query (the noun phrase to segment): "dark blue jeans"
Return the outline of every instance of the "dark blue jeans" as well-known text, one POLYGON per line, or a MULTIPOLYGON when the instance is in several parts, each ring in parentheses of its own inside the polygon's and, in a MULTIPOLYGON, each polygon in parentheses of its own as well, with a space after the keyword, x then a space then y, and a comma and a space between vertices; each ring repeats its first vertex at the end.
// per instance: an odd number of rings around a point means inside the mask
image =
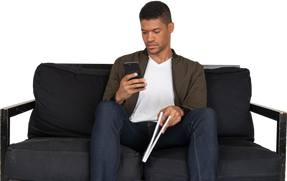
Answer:
MULTIPOLYGON (((147 147, 154 131, 156 123, 148 121, 137 123, 132 123, 129 119, 122 106, 115 102, 111 101, 102 101, 98 106, 95 115, 95 121, 91 138, 91 161, 90 165, 91 181, 113 181, 115 178, 119 164, 120 158, 120 144, 124 145, 140 153, 143 153, 147 147)), ((218 158, 217 122, 216 115, 212 109, 208 108, 199 108, 193 110, 189 113, 177 124, 171 127, 167 128, 166 132, 161 136, 153 151, 162 149, 189 145, 188 152, 188 157, 189 175, 191 181, 216 181, 216 174, 218 158)))

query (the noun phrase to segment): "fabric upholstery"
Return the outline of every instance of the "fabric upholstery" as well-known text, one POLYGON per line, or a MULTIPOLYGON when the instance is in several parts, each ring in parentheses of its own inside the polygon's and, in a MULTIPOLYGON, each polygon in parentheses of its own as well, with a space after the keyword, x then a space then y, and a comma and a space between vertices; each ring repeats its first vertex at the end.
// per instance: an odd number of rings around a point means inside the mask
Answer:
MULTIPOLYGON (((90 136, 94 121, 94 112, 103 95, 112 65, 97 64, 90 64, 82 65, 45 63, 38 66, 34 76, 33 88, 36 101, 35 106, 30 118, 28 134, 29 140, 9 146, 6 157, 5 177, 16 180, 37 181, 89 181, 89 158, 90 136)), ((280 173, 281 159, 279 155, 252 142, 254 138, 253 124, 250 112, 251 84, 250 74, 247 69, 229 68, 205 69, 208 101, 207 106, 213 108, 218 115, 219 159, 217 172, 219 181, 280 181, 280 173)), ((162 150, 152 153, 144 167, 144 176, 146 180, 158 181, 163 180, 167 181, 172 180, 188 180, 187 153, 187 147, 182 147, 162 150)), ((137 181, 141 180, 143 173, 143 165, 140 154, 129 148, 121 145, 121 158, 116 180, 120 181, 129 180, 137 181)))
MULTIPOLYGON (((252 142, 243 140, 219 140, 219 161, 217 171, 217 181, 280 181, 280 175, 281 157, 275 153, 252 142)), ((188 147, 180 147, 178 148, 174 148, 157 151, 151 154, 151 155, 144 167, 144 176, 147 180, 158 181, 163 181, 161 180, 170 181, 174 180, 183 181, 189 181, 189 176, 187 164, 187 155, 188 147)))
MULTIPOLYGON (((64 181, 90 181, 89 167, 90 153, 89 155, 90 147, 90 140, 82 138, 33 138, 20 143, 11 145, 9 148, 6 156, 5 177, 13 179, 37 181, 45 180, 64 181)), ((142 168, 141 155, 128 147, 121 146, 121 154, 120 165, 115 179, 121 181, 128 180, 140 180, 142 176, 142 168)))
POLYGON ((217 115, 218 119, 218 137, 228 139, 237 139, 254 140, 254 131, 253 124, 250 111, 251 87, 251 82, 250 73, 248 69, 233 67, 222 67, 224 68, 210 69, 205 69, 206 80, 207 86, 207 107, 210 107, 214 109, 217 115))
POLYGON ((91 133, 94 121, 94 113, 98 104, 102 99, 106 84, 108 80, 111 65, 70 65, 46 63, 38 66, 35 72, 33 85, 34 91, 34 95, 36 100, 34 109, 29 122, 29 130, 28 134, 29 138, 53 136, 68 137, 85 137, 90 138, 91 133), (102 66, 105 69, 97 69, 102 66))

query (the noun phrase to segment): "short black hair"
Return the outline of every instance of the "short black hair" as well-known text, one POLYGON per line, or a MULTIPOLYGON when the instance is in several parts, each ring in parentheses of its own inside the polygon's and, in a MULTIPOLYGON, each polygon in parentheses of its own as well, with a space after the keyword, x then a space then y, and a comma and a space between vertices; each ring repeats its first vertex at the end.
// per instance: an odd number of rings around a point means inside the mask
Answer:
POLYGON ((146 3, 144 7, 141 10, 139 15, 140 21, 145 20, 149 20, 161 18, 162 22, 167 26, 168 24, 172 22, 170 9, 169 8, 166 4, 160 1, 152 1, 147 3, 146 3))

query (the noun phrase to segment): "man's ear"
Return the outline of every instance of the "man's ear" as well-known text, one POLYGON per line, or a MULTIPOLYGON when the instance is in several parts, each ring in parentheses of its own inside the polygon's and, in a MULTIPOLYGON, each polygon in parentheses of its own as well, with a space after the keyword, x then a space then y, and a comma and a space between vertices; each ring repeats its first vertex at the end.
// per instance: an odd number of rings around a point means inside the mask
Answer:
POLYGON ((169 30, 172 35, 175 36, 177 33, 177 20, 176 19, 170 23, 169 23, 168 27, 169 25, 169 30))

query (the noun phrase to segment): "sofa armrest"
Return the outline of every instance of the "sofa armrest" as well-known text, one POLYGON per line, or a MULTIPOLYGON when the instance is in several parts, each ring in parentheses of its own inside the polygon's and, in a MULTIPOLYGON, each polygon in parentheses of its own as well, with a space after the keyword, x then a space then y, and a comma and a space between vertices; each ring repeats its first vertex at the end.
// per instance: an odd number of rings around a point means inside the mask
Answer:
POLYGON ((2 110, 5 111, 7 111, 9 118, 13 117, 14 116, 25 112, 30 110, 34 108, 35 104, 35 99, 34 99, 32 100, 31 100, 17 104, 3 108, 1 108, 1 113, 0 115, 2 115, 2 110))
POLYGON ((17 104, 3 108, 2 107, 0 113, 0 117, 1 123, 0 121, 1 131, 1 151, 3 147, 3 144, 7 144, 7 142, 9 147, 10 141, 10 118, 17 115, 25 112, 30 110, 34 108, 35 104, 35 99, 28 101, 17 104))
POLYGON ((285 177, 286 157, 286 126, 287 116, 287 112, 282 111, 256 104, 252 103, 250 105, 250 111, 258 114, 263 116, 274 120, 277 121, 277 133, 276 150, 277 154, 279 154, 280 155, 282 159, 281 176, 281 180, 283 181, 285 177))
POLYGON ((1 149, 0 147, 1 156, 0 160, 1 168, 0 166, 1 172, 0 170, 1 177, 1 181, 6 181, 6 178, 5 180, 4 176, 5 158, 7 149, 10 144, 10 118, 17 115, 25 112, 30 110, 34 108, 35 104, 35 100, 32 100, 10 106, 3 108, 1 108, 0 113, 0 117, 1 137, 0 142, 1 140, 1 149))

